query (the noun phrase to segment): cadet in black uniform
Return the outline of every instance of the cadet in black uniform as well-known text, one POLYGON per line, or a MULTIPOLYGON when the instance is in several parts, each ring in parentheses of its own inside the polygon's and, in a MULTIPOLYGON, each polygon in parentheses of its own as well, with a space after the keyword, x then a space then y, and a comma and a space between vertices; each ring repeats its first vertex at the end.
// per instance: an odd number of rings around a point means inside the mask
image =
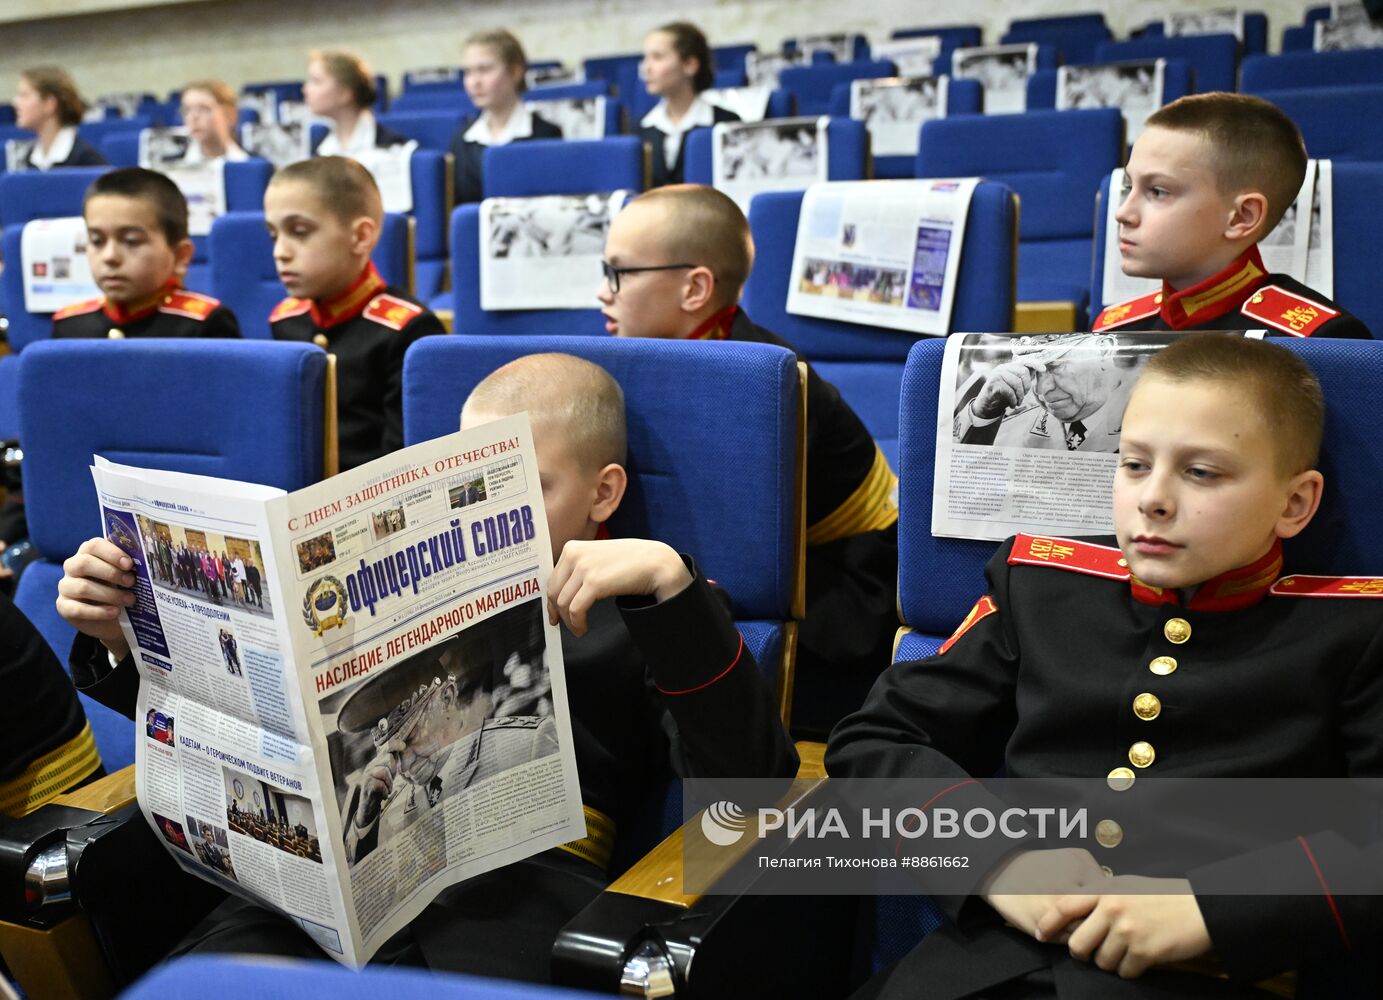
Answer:
MULTIPOLYGON (((374 959, 380 963, 398 962, 519 979, 545 980, 553 941, 560 929, 603 889, 616 826, 637 809, 651 783, 671 771, 685 778, 792 777, 797 755, 778 715, 772 692, 744 649, 723 596, 689 559, 654 541, 608 539, 603 525, 619 506, 627 484, 623 400, 619 387, 603 368, 560 353, 523 358, 504 367, 479 384, 463 410, 463 429, 527 409, 531 417, 556 567, 548 590, 552 620, 560 620, 574 744, 588 829, 587 838, 451 887, 374 959)), ((115 616, 133 582, 124 552, 102 539, 91 539, 65 564, 58 610, 81 631, 72 653, 73 676, 88 694, 128 714, 133 710, 137 675, 115 616)), ((307 956, 320 954, 307 937, 282 917, 251 904, 231 899, 191 932, 179 950, 239 951, 307 956)), ((367 852, 387 785, 382 777, 365 777, 351 800, 356 849, 367 852)), ((487 722, 478 771, 486 766, 486 754, 506 755, 506 740, 532 738, 529 730, 487 722)), ((520 702, 524 687, 516 668, 493 693, 494 702, 520 702)), ((495 649, 492 667, 524 642, 495 649)))
POLYGON ((1268 273, 1257 246, 1272 231, 1299 194, 1308 159, 1299 130, 1282 111, 1263 99, 1239 94, 1215 93, 1184 97, 1154 112, 1132 150, 1116 220, 1125 274, 1162 280, 1162 290, 1104 309, 1093 322, 1093 330, 1267 329, 1276 335, 1372 338, 1366 326, 1334 302, 1288 276, 1268 273))
POLYGON ((661 99, 640 121, 639 135, 651 155, 650 187, 683 183, 686 139, 691 129, 740 120, 737 114, 708 102, 701 94, 714 86, 715 72, 713 53, 703 33, 693 24, 681 20, 658 27, 646 37, 640 72, 648 93, 661 99))
POLYGON ((394 451, 403 445, 401 389, 403 357, 408 346, 422 336, 446 332, 439 319, 405 291, 386 285, 370 261, 383 221, 382 201, 372 176, 361 166, 348 158, 331 156, 300 162, 278 170, 265 195, 265 212, 279 275, 291 297, 279 304, 269 318, 274 339, 314 342, 337 356, 338 422, 341 470, 349 469, 394 451))
POLYGON ((200 337, 239 337, 239 328, 235 316, 215 298, 178 287, 195 250, 188 234, 188 211, 184 195, 167 176, 137 167, 114 170, 96 179, 86 192, 83 212, 88 231, 87 254, 92 274, 105 296, 69 306, 53 314, 53 338, 200 337))
POLYGON ((478 111, 462 120, 451 140, 454 175, 454 199, 457 204, 477 202, 483 199, 483 161, 486 148, 521 141, 563 138, 561 128, 525 107, 522 96, 526 89, 527 58, 520 41, 507 30, 499 29, 475 33, 466 40, 464 84, 467 95, 478 111))
MULTIPOLYGON (((797 687, 802 696, 792 718, 796 731, 823 733, 862 699, 877 673, 889 663, 897 621, 896 477, 862 422, 836 389, 808 366, 806 616, 799 636, 797 687), (834 692, 830 698, 816 697, 822 689, 834 692)), ((792 347, 770 332, 754 325, 736 302, 752 265, 752 244, 746 220, 731 198, 707 186, 675 185, 648 192, 631 202, 612 223, 606 245, 606 279, 599 293, 609 332, 622 336, 755 341, 792 347)))

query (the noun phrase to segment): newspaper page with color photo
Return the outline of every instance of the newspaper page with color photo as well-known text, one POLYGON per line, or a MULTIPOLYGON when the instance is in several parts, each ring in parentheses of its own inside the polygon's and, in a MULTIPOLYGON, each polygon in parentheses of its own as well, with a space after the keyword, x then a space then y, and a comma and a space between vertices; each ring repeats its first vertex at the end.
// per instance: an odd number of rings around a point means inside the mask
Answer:
POLYGON ((960 48, 953 51, 951 73, 953 77, 979 80, 984 87, 984 114, 1018 113, 1026 110, 1026 92, 1027 80, 1037 69, 1038 46, 1034 43, 960 48))
POLYGON ((900 77, 922 77, 934 75, 934 63, 941 57, 942 40, 938 35, 928 35, 875 42, 871 44, 871 57, 875 60, 885 60, 893 62, 900 77))
POLYGON ((95 282, 87 255, 88 234, 85 221, 81 216, 32 220, 24 225, 21 237, 21 261, 24 289, 24 309, 31 313, 53 313, 66 306, 101 296, 102 292, 95 282))
POLYGON ((845 182, 811 186, 804 197, 800 213, 787 304, 790 313, 927 334, 946 334, 949 329, 968 209, 978 178, 947 180, 914 180, 845 182))
POLYGON ((753 196, 758 193, 772 191, 803 190, 814 182, 827 180, 829 155, 827 129, 829 120, 825 116, 775 119, 754 123, 719 123, 712 129, 712 185, 734 199, 747 217, 753 196))
POLYGON ((481 202, 479 219, 481 306, 484 310, 549 309, 592 309, 602 273, 601 264, 608 227, 623 206, 629 192, 622 190, 612 193, 570 194, 517 198, 491 198, 481 202))
POLYGON ((205 161, 186 127, 142 129, 139 136, 139 166, 166 174, 178 186, 187 202, 189 235, 204 236, 209 234, 215 219, 227 211, 223 158, 205 161))
POLYGON ((1112 489, 1124 408, 1139 372, 1152 356, 1185 333, 1142 332, 1129 334, 956 334, 947 339, 942 364, 937 423, 932 532, 947 537, 1001 540, 1019 531, 1061 535, 1112 534, 1112 489))
POLYGON ((1133 143, 1144 131, 1146 118, 1163 105, 1165 60, 1158 59, 1083 66, 1062 66, 1057 70, 1056 110, 1111 107, 1121 109, 1126 124, 1126 142, 1133 143))
POLYGON ((527 417, 519 416, 411 447, 296 493, 216 479, 127 468, 98 460, 94 471, 106 535, 135 559, 136 601, 123 624, 141 675, 138 711, 146 726, 136 756, 140 807, 183 868, 285 914, 334 959, 357 968, 448 885, 585 836, 559 636, 546 619, 543 594, 553 561, 527 417))
POLYGON ((1171 37, 1214 34, 1232 34, 1242 42, 1244 35, 1244 11, 1231 8, 1203 11, 1185 11, 1169 14, 1163 18, 1164 33, 1166 37, 1171 37))
POLYGON ((918 152, 921 126, 925 121, 946 116, 948 77, 941 77, 860 79, 852 81, 850 92, 850 117, 865 122, 871 138, 871 146, 874 156, 915 156, 918 152))

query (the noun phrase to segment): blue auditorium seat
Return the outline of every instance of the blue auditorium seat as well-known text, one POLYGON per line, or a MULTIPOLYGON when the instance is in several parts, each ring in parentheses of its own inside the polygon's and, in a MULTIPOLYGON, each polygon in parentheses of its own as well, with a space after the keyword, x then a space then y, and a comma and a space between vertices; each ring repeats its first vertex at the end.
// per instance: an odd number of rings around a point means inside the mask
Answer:
MULTIPOLYGON (((897 470, 898 392, 904 359, 917 334, 791 314, 785 310, 802 197, 800 192, 764 193, 755 197, 748 215, 756 247, 755 264, 741 302, 752 321, 783 337, 812 362, 823 377, 839 387, 897 470)), ((951 324, 953 330, 1006 330, 1012 328, 1015 249, 1019 206, 1012 190, 1001 183, 983 182, 977 186, 968 212, 951 324)))
POLYGON ((1111 40, 1112 36, 1102 14, 1095 13, 1014 20, 1010 24, 1008 32, 1001 37, 1000 44, 1033 43, 1052 46, 1057 50, 1061 63, 1078 64, 1093 62, 1096 47, 1102 42, 1111 40))
POLYGON ((17 439, 19 435, 19 423, 17 399, 17 382, 19 358, 16 353, 0 356, 0 441, 17 439))
POLYGON ((1237 90, 1239 54, 1239 40, 1229 34, 1164 38, 1155 37, 1103 43, 1097 47, 1093 61, 1102 63, 1155 58, 1181 58, 1193 67, 1195 93, 1237 90))
POLYGON ((536 86, 525 91, 522 96, 524 100, 554 100, 588 98, 610 95, 611 84, 604 80, 590 80, 582 83, 560 83, 536 86))
POLYGON ((289 101, 294 102, 301 102, 303 98, 302 81, 278 81, 246 84, 241 87, 241 94, 245 95, 269 93, 273 93, 277 102, 289 101))
MULTIPOLYGON (((244 480, 294 490, 320 480, 323 466, 323 415, 326 355, 312 344, 223 341, 51 341, 30 345, 20 357, 18 396, 21 440, 25 441, 24 484, 30 538, 43 557, 29 566, 21 577, 14 602, 34 622, 64 664, 75 633, 56 613, 54 604, 62 563, 88 538, 100 533, 102 523, 89 467, 94 453, 125 464, 244 480)), ((105 767, 109 772, 133 762, 134 723, 83 696, 105 767)))
POLYGON ((1323 87, 1296 90, 1258 91, 1256 95, 1276 104, 1296 123, 1303 135, 1309 156, 1328 159, 1336 162, 1357 161, 1383 163, 1383 129, 1360 126, 1377 117, 1383 107, 1383 83, 1370 86, 1323 87))
POLYGON ((409 92, 394 100, 394 110, 376 116, 379 123, 396 132, 418 142, 420 147, 444 153, 449 152, 452 136, 464 117, 464 112, 459 108, 450 108, 431 110, 397 110, 409 92))
MULTIPOLYGON (((237 317, 243 338, 269 339, 268 318, 273 308, 288 295, 278 279, 273 257, 273 244, 266 230, 263 211, 253 212, 229 212, 215 221, 209 238, 211 294, 222 301, 237 317)), ((385 218, 380 240, 372 259, 388 284, 406 288, 413 269, 414 227, 411 217, 390 212, 385 218)))
MULTIPOLYGON (((1027 111, 1055 109, 1058 69, 1043 69, 1029 76, 1027 82, 1027 111)), ((1192 71, 1189 63, 1180 58, 1169 58, 1165 60, 1163 79, 1164 83, 1163 104, 1168 103, 1194 92, 1192 71)))
MULTIPOLYGON (((869 60, 869 48, 867 36, 859 33, 852 33, 849 38, 852 54, 850 62, 863 61, 869 60)), ((802 39, 792 37, 784 40, 782 48, 784 52, 794 52, 798 50, 802 39)), ((832 62, 836 61, 833 55, 832 62)))
POLYGON ((1064 111, 1033 111, 1018 115, 972 116, 933 120, 923 126, 917 170, 918 177, 980 176, 1007 184, 1018 193, 1023 205, 1018 262, 1018 298, 1020 302, 1075 302, 1078 324, 1086 304, 1095 195, 1103 178, 1124 161, 1124 121, 1118 109, 1100 108, 1064 111))
MULTIPOLYGON (((870 159, 868 133, 863 122, 853 120, 847 117, 830 118, 827 127, 827 180, 863 180, 870 176, 870 159)), ((684 172, 685 180, 689 183, 711 184, 713 175, 712 146, 712 129, 693 129, 687 136, 684 172)))
POLYGON ((459 82, 455 84, 431 84, 417 85, 403 92, 391 104, 390 113, 433 111, 448 111, 457 113, 463 116, 475 113, 476 109, 459 82))
POLYGON ((643 53, 628 54, 589 58, 582 61, 586 80, 604 80, 613 86, 615 95, 621 98, 629 107, 632 120, 636 123, 653 103, 642 86, 639 69, 643 53))
POLYGON ((1244 60, 1241 86, 1244 92, 1259 93, 1266 91, 1365 85, 1383 85, 1383 49, 1362 49, 1332 52, 1295 51, 1273 56, 1252 56, 1244 60))
POLYGON ((16 114, 12 105, 7 104, 0 107, 0 125, 13 125, 16 120, 16 114))
POLYGON ((85 122, 77 127, 79 136, 99 149, 106 137, 116 134, 131 133, 137 134, 144 129, 155 125, 153 121, 147 114, 130 118, 110 118, 96 122, 85 122))
MULTIPOLYGON (((981 114, 983 106, 983 86, 978 80, 950 78, 947 84, 947 102, 946 117, 967 114, 981 114)), ((907 179, 915 176, 916 156, 898 155, 879 156, 876 151, 872 158, 873 177, 879 179, 907 179)), ((831 116, 849 117, 851 84, 839 84, 833 90, 828 112, 831 116)))
POLYGON ((895 64, 886 60, 871 61, 864 60, 850 63, 789 67, 779 74, 779 87, 796 96, 799 115, 828 114, 833 88, 856 79, 888 77, 896 74, 895 64))
MULTIPOLYGON (((1268 23, 1266 13, 1245 11, 1244 16, 1244 26, 1242 46, 1242 52, 1244 56, 1264 54, 1267 50, 1268 23)), ((1145 26, 1139 37, 1154 38, 1166 37, 1164 20, 1159 19, 1150 22, 1145 26)))
POLYGON ((712 52, 716 73, 737 72, 743 74, 747 55, 752 52, 757 52, 756 44, 749 43, 712 46, 712 52))
POLYGON ((410 173, 413 198, 411 217, 414 221, 410 266, 405 270, 390 270, 390 274, 412 276, 396 282, 409 289, 425 304, 439 293, 445 281, 448 263, 448 227, 452 208, 451 173, 448 153, 420 147, 411 156, 410 173))
POLYGON ((126 131, 108 134, 101 140, 100 151, 112 167, 127 167, 138 166, 140 133, 126 131))

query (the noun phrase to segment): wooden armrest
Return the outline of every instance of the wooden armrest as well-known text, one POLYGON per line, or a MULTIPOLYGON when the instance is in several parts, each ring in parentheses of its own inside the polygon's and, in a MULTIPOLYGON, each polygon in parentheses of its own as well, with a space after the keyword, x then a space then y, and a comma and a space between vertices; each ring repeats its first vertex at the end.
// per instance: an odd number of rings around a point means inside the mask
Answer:
POLYGON ((53 802, 60 805, 109 814, 134 802, 136 798, 135 773, 134 764, 121 770, 103 777, 72 791, 54 797, 53 802))
POLYGON ((1074 332, 1076 328, 1077 305, 1073 302, 1061 301, 1034 301, 1016 303, 1014 333, 1053 333, 1074 332))

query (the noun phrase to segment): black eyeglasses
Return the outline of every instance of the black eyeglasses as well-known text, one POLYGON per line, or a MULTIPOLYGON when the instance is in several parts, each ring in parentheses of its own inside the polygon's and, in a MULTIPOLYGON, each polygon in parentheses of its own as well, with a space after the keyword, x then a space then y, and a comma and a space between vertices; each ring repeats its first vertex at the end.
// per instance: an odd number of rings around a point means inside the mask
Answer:
POLYGON ((611 294, 617 294, 620 289, 621 276, 627 274, 695 268, 700 265, 689 263, 681 263, 652 266, 618 267, 602 259, 602 267, 604 278, 609 287, 611 294))

